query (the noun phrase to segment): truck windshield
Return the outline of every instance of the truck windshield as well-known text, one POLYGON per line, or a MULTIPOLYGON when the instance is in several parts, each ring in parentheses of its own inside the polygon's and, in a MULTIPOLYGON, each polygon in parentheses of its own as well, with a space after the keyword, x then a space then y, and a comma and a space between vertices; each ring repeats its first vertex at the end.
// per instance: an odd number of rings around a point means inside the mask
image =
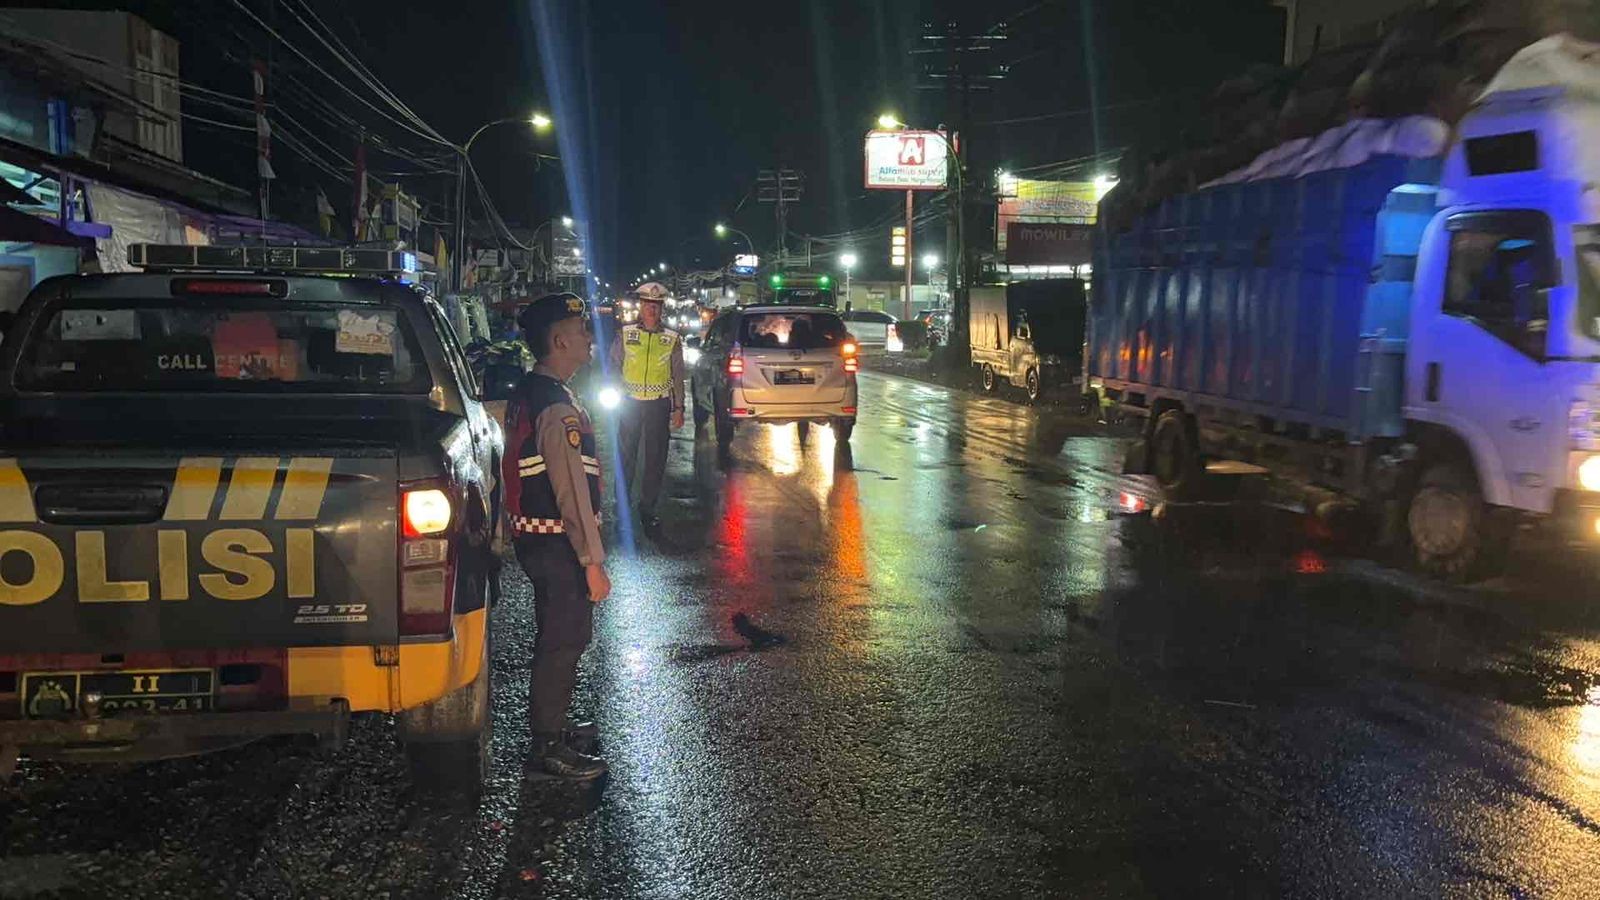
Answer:
POLYGON ((99 391, 190 391, 379 393, 427 393, 432 380, 411 330, 396 308, 376 306, 304 305, 289 309, 247 300, 212 302, 202 307, 98 299, 67 303, 46 311, 20 351, 16 385, 23 390, 99 391))
POLYGON ((1578 287, 1578 323, 1583 335, 1593 339, 1600 339, 1600 225, 1586 225, 1576 227, 1574 237, 1577 251, 1578 287))

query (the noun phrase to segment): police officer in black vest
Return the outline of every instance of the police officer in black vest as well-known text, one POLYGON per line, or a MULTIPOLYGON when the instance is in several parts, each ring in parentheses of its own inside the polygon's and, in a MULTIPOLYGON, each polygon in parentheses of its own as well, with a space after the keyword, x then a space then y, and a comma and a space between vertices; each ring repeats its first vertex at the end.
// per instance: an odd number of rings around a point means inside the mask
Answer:
POLYGON ((503 483, 506 487, 507 520, 519 561, 533 585, 537 631, 532 663, 530 706, 535 756, 549 774, 576 779, 593 779, 607 771, 603 760, 579 751, 572 744, 594 740, 594 726, 587 723, 565 728, 580 657, 592 638, 593 608, 611 592, 600 533, 600 469, 592 424, 586 411, 565 383, 591 359, 592 341, 584 302, 570 292, 540 297, 521 311, 519 325, 537 363, 508 402, 503 483))

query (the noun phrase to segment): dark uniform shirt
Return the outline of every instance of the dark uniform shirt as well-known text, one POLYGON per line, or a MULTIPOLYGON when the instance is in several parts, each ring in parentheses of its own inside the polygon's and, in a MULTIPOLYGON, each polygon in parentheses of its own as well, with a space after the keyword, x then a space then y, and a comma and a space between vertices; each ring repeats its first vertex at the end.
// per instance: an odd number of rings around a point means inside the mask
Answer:
POLYGON ((602 564, 605 554, 599 531, 601 494, 600 469, 592 424, 586 410, 564 383, 537 365, 524 379, 509 402, 506 414, 507 451, 503 466, 503 481, 507 486, 508 523, 516 540, 547 544, 562 540, 568 541, 581 566, 602 564))

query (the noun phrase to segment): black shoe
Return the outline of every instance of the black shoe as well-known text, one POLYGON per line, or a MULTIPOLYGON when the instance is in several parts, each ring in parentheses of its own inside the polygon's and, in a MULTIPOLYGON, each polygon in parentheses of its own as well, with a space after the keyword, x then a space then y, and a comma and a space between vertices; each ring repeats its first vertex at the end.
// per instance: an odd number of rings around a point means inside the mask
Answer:
POLYGON ((563 732, 563 740, 569 746, 582 752, 589 752, 595 747, 599 734, 598 726, 592 722, 582 722, 569 725, 563 732))
POLYGON ((578 752, 567 745, 564 741, 558 739, 553 741, 546 741, 536 753, 545 771, 559 777, 585 781, 594 779, 607 773, 608 768, 604 760, 578 752))

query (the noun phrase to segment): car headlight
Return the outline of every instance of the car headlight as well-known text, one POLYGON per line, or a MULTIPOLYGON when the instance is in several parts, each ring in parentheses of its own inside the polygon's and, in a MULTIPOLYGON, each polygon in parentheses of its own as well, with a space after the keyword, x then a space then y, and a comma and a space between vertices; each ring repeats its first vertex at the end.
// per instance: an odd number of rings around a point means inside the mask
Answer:
POLYGON ((615 409, 620 406, 621 398, 621 393, 617 388, 608 386, 601 389, 598 393, 598 400, 603 409, 615 409))
POLYGON ((1600 455, 1590 455, 1579 463, 1576 470, 1577 482, 1582 489, 1593 492, 1600 492, 1600 455))

